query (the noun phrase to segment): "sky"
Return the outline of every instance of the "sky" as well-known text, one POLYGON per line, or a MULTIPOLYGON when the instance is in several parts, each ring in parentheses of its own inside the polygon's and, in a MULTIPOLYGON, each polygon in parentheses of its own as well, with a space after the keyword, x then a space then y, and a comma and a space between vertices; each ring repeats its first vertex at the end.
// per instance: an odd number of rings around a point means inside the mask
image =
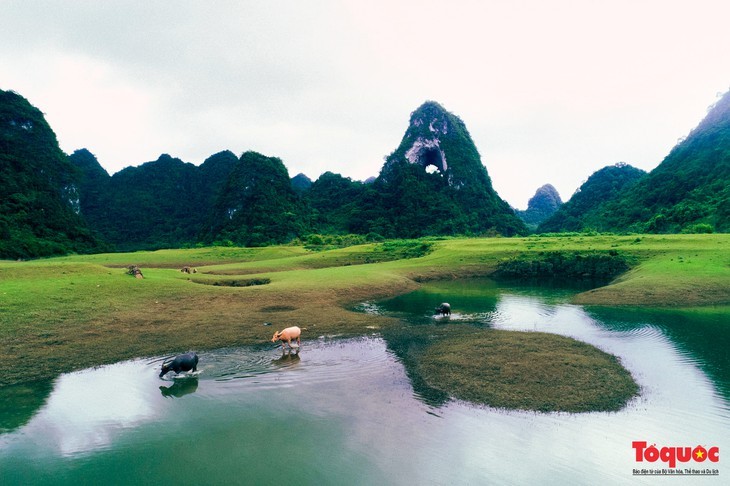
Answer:
POLYGON ((237 155, 249 150, 281 158, 291 177, 301 172, 314 180, 327 170, 359 181, 378 174, 387 156, 397 148, 407 128, 410 114, 428 99, 436 101, 465 122, 500 197, 522 210, 537 188, 550 182, 566 201, 594 171, 622 161, 650 172, 701 120, 709 108, 730 86, 729 2, 725 0, 558 0, 454 0, 188 1, 0 0, 0 89, 17 91, 44 113, 66 154, 87 147, 109 173, 157 159, 162 152, 198 165, 215 153, 229 149, 237 155))

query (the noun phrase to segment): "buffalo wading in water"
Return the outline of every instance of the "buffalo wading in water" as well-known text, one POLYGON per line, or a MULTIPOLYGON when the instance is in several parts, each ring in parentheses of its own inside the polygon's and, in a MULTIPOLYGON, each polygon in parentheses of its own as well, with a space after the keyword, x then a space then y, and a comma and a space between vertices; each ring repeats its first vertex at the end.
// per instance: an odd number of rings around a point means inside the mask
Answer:
POLYGON ((190 352, 176 356, 172 361, 170 361, 163 363, 159 377, 162 378, 167 373, 171 371, 178 373, 185 371, 197 371, 198 355, 194 352, 190 352))
POLYGON ((436 307, 435 311, 437 315, 448 316, 452 315, 451 314, 451 308, 449 303, 443 303, 436 307))

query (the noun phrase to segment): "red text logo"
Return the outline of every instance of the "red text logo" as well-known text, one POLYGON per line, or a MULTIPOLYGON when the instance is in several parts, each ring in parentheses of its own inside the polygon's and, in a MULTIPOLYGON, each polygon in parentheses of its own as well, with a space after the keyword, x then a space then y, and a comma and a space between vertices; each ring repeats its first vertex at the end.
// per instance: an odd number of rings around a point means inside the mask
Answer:
POLYGON ((708 448, 698 445, 694 448, 690 447, 665 447, 657 448, 656 444, 647 447, 647 441, 634 441, 631 446, 635 451, 635 457, 637 462, 642 462, 645 460, 649 462, 655 462, 659 460, 668 464, 669 468, 674 468, 678 462, 686 463, 691 461, 702 462, 708 460, 715 463, 719 462, 719 447, 714 446, 708 448))

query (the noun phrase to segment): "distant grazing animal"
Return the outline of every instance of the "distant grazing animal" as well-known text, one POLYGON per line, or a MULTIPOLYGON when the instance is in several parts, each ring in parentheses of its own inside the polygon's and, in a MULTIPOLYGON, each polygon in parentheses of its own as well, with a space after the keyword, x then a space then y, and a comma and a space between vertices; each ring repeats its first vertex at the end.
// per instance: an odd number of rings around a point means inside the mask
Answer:
POLYGON ((451 309, 450 304, 446 303, 443 303, 438 306, 437 306, 435 310, 437 314, 445 316, 450 316, 451 314, 451 309))
POLYGON ((280 340, 282 341, 282 349, 283 347, 283 342, 286 341, 290 349, 292 348, 292 339, 296 339, 298 347, 300 345, 300 341, 301 329, 296 326, 288 327, 281 331, 278 331, 274 333, 271 341, 275 343, 280 340))
POLYGON ((163 363, 159 377, 163 377, 167 372, 172 371, 179 374, 182 371, 197 371, 198 355, 194 352, 190 352, 176 356, 172 361, 170 361, 163 363))

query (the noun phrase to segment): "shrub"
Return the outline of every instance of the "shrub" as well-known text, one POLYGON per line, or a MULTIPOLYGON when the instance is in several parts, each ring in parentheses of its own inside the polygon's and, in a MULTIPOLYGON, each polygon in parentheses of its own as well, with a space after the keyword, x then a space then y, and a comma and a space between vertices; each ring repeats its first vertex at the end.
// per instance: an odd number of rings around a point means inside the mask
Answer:
POLYGON ((629 258, 615 249, 605 253, 595 252, 588 253, 570 252, 541 252, 536 255, 521 256, 500 262, 495 276, 505 278, 530 279, 539 278, 563 278, 593 280, 610 280, 628 270, 631 262, 629 258))
POLYGON ((714 232, 714 227, 710 224, 704 223, 700 223, 688 227, 688 228, 683 229, 682 233, 703 234, 710 234, 714 232))

